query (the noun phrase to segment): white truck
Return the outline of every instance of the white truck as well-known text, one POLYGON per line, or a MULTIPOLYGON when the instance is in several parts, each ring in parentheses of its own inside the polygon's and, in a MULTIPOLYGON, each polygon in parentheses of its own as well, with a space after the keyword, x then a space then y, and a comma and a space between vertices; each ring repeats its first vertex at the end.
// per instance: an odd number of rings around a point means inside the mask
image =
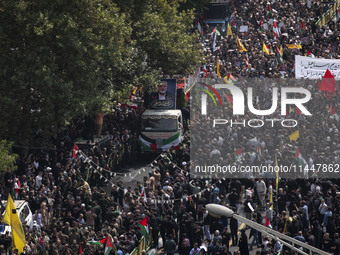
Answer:
POLYGON ((159 152, 169 150, 172 146, 176 147, 182 141, 183 131, 182 118, 182 114, 181 110, 146 110, 142 116, 142 123, 141 134, 139 140, 141 143, 141 149, 142 153, 149 152, 159 152))
MULTIPOLYGON (((14 204, 16 208, 20 219, 23 225, 24 223, 29 227, 30 231, 32 229, 34 224, 33 219, 33 215, 29 206, 28 202, 27 202, 24 200, 14 200, 14 204)), ((3 234, 7 232, 11 233, 11 227, 7 225, 3 225, 5 226, 1 228, 0 234, 3 234)), ((2 200, 2 204, 3 204, 5 208, 7 204, 7 200, 2 200)), ((4 212, 3 215, 5 212, 4 210, 4 212)))

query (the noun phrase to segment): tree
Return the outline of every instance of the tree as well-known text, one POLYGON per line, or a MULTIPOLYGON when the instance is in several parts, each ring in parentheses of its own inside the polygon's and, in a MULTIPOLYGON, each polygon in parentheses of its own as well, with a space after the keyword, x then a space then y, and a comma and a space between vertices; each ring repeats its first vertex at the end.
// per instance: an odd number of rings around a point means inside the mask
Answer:
POLYGON ((71 1, 61 0, 0 0, 0 79, 2 83, 0 90, 2 96, 0 106, 0 137, 14 141, 18 144, 26 146, 37 145, 41 146, 62 130, 72 118, 104 109, 115 95, 125 94, 134 85, 150 88, 164 75, 182 74, 191 73, 202 59, 197 32, 191 33, 194 16, 192 10, 179 11, 181 0, 114 0, 75 0, 71 1))
POLYGON ((122 89, 128 84, 128 80, 121 79, 120 75, 132 61, 132 45, 128 43, 131 37, 131 30, 126 24, 125 16, 119 13, 117 7, 108 0, 96 0, 90 1, 82 0, 68 1, 60 0, 56 1, 30 0, 14 0, 12 1, 1 1, 0 12, 2 19, 0 26, 0 63, 1 67, 0 76, 2 83, 0 89, 2 97, 1 108, 0 136, 6 138, 14 138, 18 144, 29 145, 32 141, 33 134, 36 138, 47 138, 61 129, 70 119, 83 113, 110 91, 122 89))
POLYGON ((132 38, 136 43, 136 47, 138 54, 138 62, 137 66, 141 67, 139 83, 148 86, 148 82, 155 83, 159 77, 166 75, 183 74, 192 73, 197 66, 202 62, 203 56, 197 39, 198 35, 196 32, 190 33, 194 19, 194 10, 181 9, 180 4, 186 1, 174 0, 146 0, 142 1, 136 0, 115 0, 121 11, 127 16, 132 29, 132 38), (150 77, 158 78, 150 81, 150 77))
POLYGON ((0 174, 4 173, 9 168, 16 171, 17 167, 15 164, 18 157, 18 155, 13 153, 12 150, 12 148, 13 142, 9 142, 5 140, 1 140, 3 141, 0 141, 0 174))
POLYGON ((180 10, 190 10, 194 9, 196 13, 200 15, 201 14, 205 11, 208 10, 207 5, 212 1, 210 0, 187 0, 180 3, 180 10))

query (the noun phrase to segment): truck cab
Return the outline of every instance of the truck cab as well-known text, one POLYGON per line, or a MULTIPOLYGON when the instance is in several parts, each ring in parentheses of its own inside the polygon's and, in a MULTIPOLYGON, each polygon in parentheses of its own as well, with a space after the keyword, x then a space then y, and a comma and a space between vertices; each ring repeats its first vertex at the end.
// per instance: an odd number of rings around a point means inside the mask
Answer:
MULTIPOLYGON (((24 225, 24 223, 28 226, 30 230, 33 228, 33 215, 29 206, 28 202, 27 202, 24 200, 14 200, 14 204, 16 208, 20 219, 22 224, 24 225)), ((1 229, 0 234, 3 234, 7 232, 11 233, 11 227, 7 225, 4 225, 4 226, 0 228, 1 229)), ((5 208, 7 204, 7 200, 2 200, 2 204, 3 204, 5 208)), ((5 212, 4 210, 3 215, 5 212)))
POLYGON ((141 144, 141 152, 158 152, 165 151, 169 149, 173 146, 177 146, 182 140, 183 131, 182 118, 182 114, 181 110, 146 110, 142 116, 142 121, 141 134, 139 140, 141 144))

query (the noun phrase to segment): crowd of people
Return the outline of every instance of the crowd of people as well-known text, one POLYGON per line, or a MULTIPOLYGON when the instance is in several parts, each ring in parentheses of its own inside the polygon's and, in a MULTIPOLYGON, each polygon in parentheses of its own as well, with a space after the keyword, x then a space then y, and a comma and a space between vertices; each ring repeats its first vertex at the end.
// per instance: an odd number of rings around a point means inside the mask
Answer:
MULTIPOLYGON (((137 245, 142 236, 138 223, 147 216, 153 247, 158 247, 158 236, 163 242, 163 252, 170 254, 193 255, 202 254, 231 254, 231 246, 235 255, 246 255, 257 246, 256 254, 295 254, 288 247, 252 228, 248 237, 244 228, 238 235, 239 223, 233 218, 216 218, 208 214, 206 204, 211 203, 227 205, 235 211, 256 222, 264 225, 266 217, 273 229, 328 252, 340 255, 340 179, 313 178, 309 179, 280 179, 277 187, 275 177, 223 178, 217 179, 197 176, 191 168, 190 147, 193 129, 203 132, 210 129, 197 121, 194 116, 180 146, 162 153, 142 181, 133 183, 118 181, 109 173, 121 173, 126 166, 135 162, 139 152, 138 139, 141 111, 116 104, 113 113, 106 115, 102 133, 109 134, 110 140, 104 145, 96 144, 82 154, 72 157, 74 141, 82 136, 92 143, 95 126, 91 117, 81 118, 74 121, 67 132, 59 136, 54 149, 33 150, 18 160, 18 169, 14 174, 10 168, 4 175, 1 194, 4 201, 9 193, 15 198, 27 201, 33 213, 34 224, 30 227, 23 222, 26 238, 25 254, 79 254, 80 246, 83 254, 103 254, 105 246, 90 244, 108 237, 117 248, 117 255, 130 254, 137 245), (89 160, 104 170, 98 170, 89 164, 89 160), (271 193, 276 190, 274 197, 271 203, 271 193)), ((217 81, 216 67, 219 60, 219 71, 222 77, 235 77, 237 83, 243 90, 249 86, 244 78, 288 78, 294 76, 294 55, 306 55, 308 51, 317 57, 328 58, 337 58, 340 50, 339 41, 340 35, 333 23, 319 29, 315 23, 328 6, 326 2, 308 1, 265 1, 243 0, 233 1, 230 10, 233 38, 226 36, 227 31, 219 27, 220 33, 214 42, 214 26, 204 25, 203 48, 207 62, 200 75, 211 83, 217 81), (283 44, 301 44, 303 49, 289 49, 283 46, 283 62, 279 61, 276 55, 264 55, 263 43, 274 51, 283 44), (280 26, 282 35, 276 39, 273 33, 270 20, 276 20, 280 26), (237 35, 248 52, 240 52, 235 41, 237 35), (262 31, 260 22, 268 24, 269 29, 262 31), (239 28, 244 25, 248 26, 247 32, 239 32, 239 28)), ((306 106, 317 116, 313 118, 298 114, 294 108, 286 114, 299 121, 300 138, 292 142, 288 137, 292 130, 281 127, 257 129, 234 127, 223 127, 212 133, 207 133, 204 139, 205 147, 193 153, 205 152, 209 157, 218 159, 221 165, 239 165, 274 164, 275 160, 283 165, 292 163, 298 147, 309 167, 318 163, 339 164, 340 151, 339 122, 329 114, 330 101, 316 88, 312 88, 313 100, 306 106), (243 147, 243 158, 235 157, 234 152, 243 147)), ((273 83, 268 81, 264 86, 257 85, 258 105, 261 109, 267 109, 273 83)), ((11 236, 5 232, 0 238, 0 254, 18 254, 11 250, 11 236)), ((332 98, 332 107, 340 109, 339 90, 332 98)), ((232 108, 212 113, 220 116, 232 116, 232 108)))
MULTIPOLYGON (((278 125, 256 128, 240 125, 245 120, 260 118, 248 112, 243 116, 233 115, 233 108, 227 104, 221 107, 208 104, 206 116, 201 116, 201 103, 194 103, 191 118, 192 159, 199 165, 213 165, 217 163, 221 166, 263 166, 276 164, 280 166, 299 165, 296 159, 298 151, 305 158, 303 165, 310 169, 319 164, 338 165, 340 156, 339 119, 331 115, 330 108, 339 109, 339 90, 331 98, 317 88, 317 81, 307 80, 285 80, 281 78, 294 78, 295 55, 310 56, 327 59, 338 58, 340 53, 339 42, 338 19, 331 20, 326 26, 318 27, 316 22, 326 10, 332 6, 333 2, 301 1, 253 1, 232 1, 229 22, 233 35, 228 34, 228 28, 217 25, 203 24, 203 34, 202 47, 207 59, 207 64, 201 68, 200 83, 209 85, 224 83, 225 77, 246 93, 249 86, 253 88, 255 109, 269 109, 271 105, 273 88, 287 85, 307 88, 312 94, 312 100, 305 106, 313 113, 313 117, 301 115, 296 108, 288 108, 285 115, 276 112, 266 117, 270 119, 295 119, 299 123, 295 128, 289 128, 278 125), (225 124, 211 128, 213 119, 231 120, 233 116, 235 125, 225 124), (275 21, 282 34, 274 35, 273 28, 275 21), (289 137, 295 130, 299 130, 299 136, 296 140, 289 137), (286 44, 301 45, 301 49, 289 49, 286 44), (242 50, 236 40, 238 36, 246 51, 242 50), (263 51, 264 44, 270 54, 263 51), (239 32, 242 25, 243 31, 239 32)), ((248 219, 264 224, 264 215, 266 215, 274 229, 328 252, 339 254, 339 179, 326 178, 336 176, 313 172, 297 174, 290 179, 281 178, 276 188, 276 174, 262 175, 251 173, 242 176, 248 179, 233 180, 237 183, 237 189, 228 187, 228 180, 222 180, 221 191, 225 199, 215 199, 217 203, 228 202, 233 208, 237 201, 244 206, 243 210, 248 219), (274 206, 268 204, 272 189, 274 193, 274 206), (251 212, 253 207, 263 212, 261 213, 251 212), (246 200, 235 200, 237 194, 246 200)), ((248 247, 248 237, 241 233, 240 254, 249 254, 248 248, 252 249, 254 245, 263 246, 260 254, 277 254, 282 248, 282 244, 263 236, 253 228, 249 237, 254 238, 248 247)), ((200 99, 193 93, 193 100, 200 99)))

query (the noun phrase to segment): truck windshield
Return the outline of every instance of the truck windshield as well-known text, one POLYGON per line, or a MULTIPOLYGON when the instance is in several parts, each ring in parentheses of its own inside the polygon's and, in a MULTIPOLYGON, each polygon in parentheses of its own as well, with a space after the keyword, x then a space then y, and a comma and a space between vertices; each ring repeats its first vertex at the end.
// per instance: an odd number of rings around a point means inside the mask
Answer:
POLYGON ((156 132, 165 131, 176 131, 178 128, 177 123, 177 119, 173 119, 169 118, 170 119, 143 119, 142 124, 142 131, 156 132))

